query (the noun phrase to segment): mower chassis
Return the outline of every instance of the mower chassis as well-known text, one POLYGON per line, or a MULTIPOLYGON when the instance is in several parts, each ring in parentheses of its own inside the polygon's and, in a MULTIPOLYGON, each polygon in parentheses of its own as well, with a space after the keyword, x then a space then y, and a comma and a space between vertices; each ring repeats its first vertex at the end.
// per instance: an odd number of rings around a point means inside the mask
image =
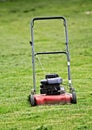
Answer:
POLYGON ((61 104, 72 103, 76 104, 77 102, 76 97, 76 93, 74 89, 73 90, 71 81, 70 66, 70 59, 68 47, 68 38, 67 23, 65 18, 61 16, 62 17, 37 17, 32 19, 31 24, 31 39, 30 43, 32 47, 32 61, 33 77, 33 91, 31 93, 33 94, 29 95, 29 100, 32 106, 38 105, 49 104, 55 104, 59 103, 61 104), (67 57, 67 64, 68 76, 68 80, 70 93, 65 93, 58 95, 50 95, 40 94, 36 94, 36 79, 35 64, 35 56, 38 55, 44 55, 47 54, 65 54, 67 57), (34 47, 34 25, 35 21, 42 20, 56 20, 54 19, 59 19, 63 20, 64 24, 65 32, 65 45, 66 47, 65 51, 49 52, 35 52, 34 47))

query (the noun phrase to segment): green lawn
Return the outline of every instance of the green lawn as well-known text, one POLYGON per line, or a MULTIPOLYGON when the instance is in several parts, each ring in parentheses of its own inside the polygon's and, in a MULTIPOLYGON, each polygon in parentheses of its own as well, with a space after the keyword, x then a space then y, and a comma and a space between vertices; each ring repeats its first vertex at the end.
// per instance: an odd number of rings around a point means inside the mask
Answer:
MULTIPOLYGON (((63 130, 91 130, 92 128, 92 75, 92 13, 92 0, 56 0, 9 0, 0 0, 0 130, 63 130), (32 18, 37 16, 65 16, 67 20, 68 25, 69 43, 69 47, 71 59, 71 73, 73 85, 76 90, 78 103, 75 105, 49 105, 43 106, 31 107, 27 100, 31 90, 33 86, 32 77, 31 52, 31 48, 29 42, 31 40, 30 31, 30 22, 32 18)), ((47 22, 49 21, 43 22, 35 22, 35 40, 36 46, 35 50, 39 51, 44 50, 52 50, 64 48, 64 39, 62 22, 55 21, 47 22)), ((66 61, 64 56, 59 56, 51 57, 53 56, 46 57, 40 57, 42 65, 45 69, 43 73, 38 61, 37 59, 36 62, 37 71, 36 69, 37 79, 37 91, 39 94, 39 84, 41 79, 44 78, 44 73, 51 72, 59 72, 60 76, 64 79, 64 83, 67 84, 67 76, 66 61)), ((65 89, 68 89, 67 85, 65 89)))

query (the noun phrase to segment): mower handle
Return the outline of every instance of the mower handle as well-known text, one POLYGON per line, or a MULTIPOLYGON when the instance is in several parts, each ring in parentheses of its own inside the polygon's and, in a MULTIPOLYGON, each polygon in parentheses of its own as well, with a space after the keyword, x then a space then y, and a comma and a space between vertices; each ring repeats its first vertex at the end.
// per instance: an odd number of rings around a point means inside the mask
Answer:
POLYGON ((33 78, 34 92, 36 92, 36 79, 35 72, 36 74, 35 69, 35 58, 34 57, 38 54, 52 54, 63 53, 67 55, 67 59, 68 73, 69 86, 71 89, 72 84, 71 86, 71 82, 70 67, 70 58, 68 48, 68 39, 67 24, 66 19, 62 16, 53 16, 51 17, 36 17, 31 20, 31 39, 30 43, 32 47, 32 62, 33 74, 33 78), (66 48, 66 52, 47 52, 43 53, 45 52, 40 53, 36 53, 35 55, 34 42, 34 21, 43 20, 59 20, 57 19, 62 19, 64 21, 65 33, 65 40, 66 48))
POLYGON ((34 25, 34 21, 43 20, 48 20, 59 19, 63 19, 64 21, 64 26, 66 23, 66 19, 62 16, 53 16, 51 17, 36 17, 32 19, 31 24, 34 25))

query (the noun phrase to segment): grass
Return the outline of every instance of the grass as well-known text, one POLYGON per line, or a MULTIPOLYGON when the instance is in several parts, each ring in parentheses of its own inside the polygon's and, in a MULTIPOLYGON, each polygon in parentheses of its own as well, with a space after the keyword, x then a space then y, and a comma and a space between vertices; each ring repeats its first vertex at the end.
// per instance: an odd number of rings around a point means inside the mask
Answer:
MULTIPOLYGON (((39 0, 39 2, 36 0, 21 0, 23 1, 17 0, 0 0, 0 61, 0 130, 62 130, 60 129, 66 130, 70 129, 71 130, 92 130, 92 89, 91 85, 92 81, 92 37, 92 22, 91 24, 92 18, 92 0, 68 0, 67 2, 63 0, 45 0, 47 1, 39 0), (61 15, 66 17, 68 22, 69 44, 69 48, 71 56, 71 69, 72 79, 73 85, 76 89, 78 103, 75 105, 56 105, 31 107, 27 100, 29 94, 32 87, 32 76, 31 53, 31 48, 29 44, 30 38, 30 21, 33 17, 40 16, 54 16, 58 16, 62 16, 61 15)), ((35 26, 35 41, 37 46, 36 51, 46 50, 51 48, 54 50, 63 47, 64 40, 62 30, 60 32, 60 28, 64 27, 57 21, 53 21, 50 23, 46 22, 36 23, 35 26), (62 41, 62 45, 61 47, 60 41, 62 41)), ((48 64, 46 64, 49 57, 44 57, 46 58, 40 57, 44 66, 46 67, 45 72, 49 71, 53 72, 54 71, 58 71, 63 78, 65 83, 67 83, 67 71, 65 66, 66 64, 64 61, 66 57, 60 57, 55 56, 55 57, 50 56, 50 63, 48 60, 48 64), (51 67, 51 64, 54 64, 52 68, 48 70, 48 66, 51 67)), ((40 66, 39 66, 38 59, 36 64, 37 68, 36 73, 37 71, 37 86, 39 86, 39 82, 44 76, 40 66)))

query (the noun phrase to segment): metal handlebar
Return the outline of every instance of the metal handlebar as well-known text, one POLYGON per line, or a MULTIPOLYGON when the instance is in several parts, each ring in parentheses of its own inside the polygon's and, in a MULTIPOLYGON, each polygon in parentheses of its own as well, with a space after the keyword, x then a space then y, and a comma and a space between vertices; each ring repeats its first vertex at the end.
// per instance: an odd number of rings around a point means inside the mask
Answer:
POLYGON ((72 85, 71 86, 71 82, 70 67, 70 59, 68 47, 68 37, 67 24, 66 19, 62 16, 53 16, 51 17, 36 17, 31 20, 31 42, 30 43, 32 47, 32 61, 33 75, 33 80, 34 90, 36 93, 36 83, 35 68, 35 58, 33 58, 37 55, 42 54, 54 54, 63 53, 67 55, 67 59, 68 69, 68 77, 69 85, 70 89, 72 85), (36 53, 35 54, 34 45, 34 21, 43 20, 59 20, 57 19, 62 19, 64 21, 65 33, 65 39, 66 47, 66 51, 62 52, 44 52, 38 53, 40 52, 36 53))

